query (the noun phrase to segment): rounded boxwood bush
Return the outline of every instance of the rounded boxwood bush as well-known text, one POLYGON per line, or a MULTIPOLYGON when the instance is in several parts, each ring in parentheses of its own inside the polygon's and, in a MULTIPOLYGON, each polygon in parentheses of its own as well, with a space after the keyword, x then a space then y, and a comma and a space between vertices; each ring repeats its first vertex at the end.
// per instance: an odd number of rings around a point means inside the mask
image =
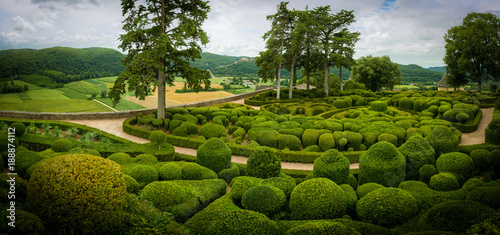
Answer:
POLYGON ((200 180, 202 176, 203 172, 203 170, 201 166, 195 163, 190 162, 182 164, 181 168, 182 172, 182 179, 185 180, 200 180))
POLYGON ((467 194, 466 199, 474 201, 479 202, 487 206, 496 210, 500 209, 500 187, 489 186, 487 187, 479 187, 475 188, 467 194))
POLYGON ((290 197, 291 193, 296 186, 296 184, 293 178, 273 177, 272 178, 268 178, 263 180, 260 184, 260 185, 264 185, 271 186, 281 189, 285 194, 286 197, 290 197))
POLYGON ((182 203, 186 200, 187 194, 184 188, 176 183, 169 181, 157 181, 149 184, 145 186, 143 190, 141 191, 140 196, 147 200, 152 202, 154 206, 160 209, 166 209, 167 207, 177 205, 182 203))
POLYGON ((470 154, 470 157, 473 161, 475 170, 479 173, 486 171, 490 168, 490 162, 489 164, 488 159, 490 156, 490 151, 489 151, 485 149, 475 149, 477 150, 473 150, 470 154))
POLYGON ((110 232, 116 232, 123 222, 122 209, 125 203, 126 186, 119 165, 112 161, 97 156, 75 154, 60 156, 45 160, 35 170, 31 176, 28 187, 28 204, 34 214, 42 218, 46 225, 57 228, 61 231, 66 230, 81 233, 88 233, 92 234, 110 232))
POLYGON ((467 180, 473 177, 474 164, 470 157, 463 153, 457 152, 452 152, 443 154, 437 159, 436 164, 436 168, 439 173, 446 172, 452 173, 458 175, 457 179, 460 185, 461 185, 467 180))
POLYGON ((480 203, 475 201, 465 200, 449 200, 435 205, 421 216, 419 222, 419 226, 423 229, 428 230, 451 231, 458 232, 460 233, 469 229, 471 225, 478 223, 495 214, 495 210, 480 203))
POLYGON ((309 222, 292 228, 286 231, 285 235, 308 235, 312 234, 317 235, 329 235, 333 234, 340 235, 351 235, 349 234, 358 235, 362 234, 352 228, 342 224, 338 222, 320 221, 316 221, 314 222, 309 222))
POLYGON ((335 141, 332 133, 324 133, 319 137, 318 144, 322 151, 326 151, 335 148, 335 141))
POLYGON ((387 109, 387 102, 383 101, 373 101, 372 103, 371 101, 370 108, 371 110, 379 112, 385 112, 387 109))
POLYGON ((398 137, 392 134, 386 133, 381 133, 378 137, 378 142, 380 142, 385 141, 390 143, 395 146, 398 146, 398 137))
POLYGON ((435 165, 435 154, 434 150, 427 141, 420 135, 413 135, 398 149, 406 158, 406 180, 419 180, 419 170, 423 165, 428 164, 435 165))
POLYGON ((454 152, 458 151, 459 140, 448 127, 444 126, 436 126, 429 135, 425 137, 426 139, 435 151, 435 155, 437 159, 442 153, 454 152))
POLYGON ((419 210, 418 207, 417 202, 409 192, 398 188, 380 188, 369 193, 358 201, 356 207, 356 214, 365 222, 376 224, 376 225, 392 227, 403 224, 417 215, 419 210))
POLYGON ((135 166, 131 166, 131 168, 127 173, 134 178, 137 182, 142 183, 142 185, 145 185, 158 180, 158 173, 153 166, 147 165, 133 165, 135 166))
POLYGON ((387 187, 396 187, 405 180, 406 160, 404 156, 398 151, 394 145, 386 141, 382 141, 373 145, 364 153, 360 156, 359 163, 359 174, 358 179, 360 185, 371 182, 378 183, 387 187))
POLYGON ((430 188, 437 191, 448 191, 457 190, 459 189, 459 185, 458 181, 454 175, 450 173, 444 172, 432 176, 430 179, 429 184, 430 188))
POLYGON ((23 136, 26 131, 26 127, 23 123, 19 122, 15 122, 10 125, 11 128, 15 128, 15 136, 18 137, 23 136))
POLYGON ((116 153, 114 153, 107 158, 107 159, 115 162, 121 165, 131 164, 135 162, 134 158, 132 158, 129 154, 120 152, 116 153))
POLYGON ((349 215, 353 215, 355 214, 356 204, 358 200, 358 198, 356 192, 354 188, 348 184, 341 184, 343 185, 339 185, 339 186, 344 192, 346 196, 347 200, 347 211, 349 215))
POLYGON ((231 188, 229 193, 232 199, 237 200, 241 200, 241 199, 243 195, 247 190, 251 188, 259 185, 262 181, 262 179, 254 177, 244 176, 240 176, 233 179, 230 184, 230 188, 231 188))
POLYGON ((225 169, 221 170, 218 174, 218 178, 220 179, 224 179, 228 184, 236 177, 240 176, 240 170, 238 166, 236 165, 237 164, 231 163, 230 168, 225 169))
POLYGON ((348 179, 348 184, 356 190, 358 187, 358 182, 356 178, 353 174, 349 174, 348 179))
POLYGON ((218 174, 221 170, 227 169, 230 165, 231 161, 231 157, 232 151, 221 139, 217 138, 211 138, 202 145, 198 147, 196 155, 196 163, 200 165, 208 168, 212 170, 218 174))
POLYGON ((358 199, 360 199, 367 195, 369 193, 373 191, 382 188, 386 188, 382 185, 377 183, 367 183, 362 185, 361 185, 358 187, 356 192, 358 199))
POLYGON ((164 180, 178 180, 182 179, 182 169, 180 165, 173 163, 168 163, 163 165, 162 165, 160 169, 159 170, 159 176, 164 180))
POLYGON ((312 145, 318 145, 318 142, 321 135, 325 133, 329 133, 332 131, 326 130, 307 129, 303 131, 302 137, 303 147, 306 148, 312 145))
POLYGON ((347 205, 347 199, 343 190, 334 182, 325 178, 315 178, 303 182, 295 187, 291 194, 290 199, 289 206, 292 212, 292 216, 296 219, 302 220, 309 219, 327 219, 340 217, 346 213, 347 205))
POLYGON ((126 187, 126 191, 129 193, 137 193, 139 189, 139 185, 137 181, 132 177, 126 174, 124 174, 123 177, 126 187))
POLYGON ((250 156, 248 159, 246 172, 248 176, 252 176, 260 178, 266 178, 275 177, 279 176, 281 169, 281 159, 276 156, 276 153, 267 147, 258 147, 250 156))
MULTIPOLYGON (((9 232, 9 234, 42 234, 45 229, 43 222, 37 215, 16 208, 16 216, 15 225, 23 225, 19 226, 12 227, 8 225, 6 220, 2 220, 3 223, 0 226, 0 230, 4 232, 9 232)), ((4 210, 0 215, 4 218, 8 218, 10 215, 10 211, 4 210)))
POLYGON ((360 146, 361 145, 363 140, 363 136, 361 134, 354 132, 348 132, 346 136, 347 139, 350 147, 351 145, 355 150, 359 150, 360 146))
POLYGON ((176 136, 187 137, 188 135, 188 131, 187 126, 184 125, 184 122, 183 124, 176 128, 175 127, 174 131, 171 133, 176 136))
POLYGON ((469 120, 469 115, 464 112, 459 112, 461 113, 456 114, 456 117, 455 118, 458 122, 465 123, 469 120))
POLYGON ((419 168, 419 181, 429 184, 430 180, 430 179, 433 175, 437 174, 437 170, 436 167, 430 164, 426 164, 419 168))
POLYGON ((160 146, 164 143, 166 142, 166 134, 162 131, 153 131, 150 133, 149 140, 152 142, 158 144, 158 146, 160 146))
POLYGON ((271 216, 279 212, 285 203, 286 201, 286 197, 283 191, 276 187, 265 185, 260 185, 251 188, 244 193, 242 197, 241 203, 245 209, 255 211, 266 215, 271 216))
POLYGON ((199 134, 207 139, 214 138, 226 137, 226 131, 224 126, 216 124, 210 123, 209 123, 202 125, 200 128, 199 134))
POLYGON ((135 160, 135 163, 145 165, 150 165, 152 166, 158 163, 159 162, 157 158, 153 155, 149 154, 141 154, 137 156, 136 156, 134 160, 135 160))
POLYGON ((24 175, 27 169, 31 166, 44 159, 43 158, 43 157, 38 154, 37 152, 33 152, 28 150, 25 150, 20 152, 16 153, 15 158, 16 162, 15 163, 15 172, 21 176, 22 177, 24 177, 24 175))
POLYGON ((291 151, 300 151, 301 146, 302 144, 300 139, 296 136, 292 135, 282 134, 278 139, 277 144, 277 148, 279 149, 283 149, 287 148, 291 151))
POLYGON ((315 178, 327 178, 333 181, 339 185, 342 184, 346 184, 348 181, 349 173, 349 169, 350 163, 348 159, 342 155, 337 149, 332 149, 327 151, 314 161, 313 173, 315 178))
POLYGON ((70 140, 64 139, 59 139, 54 142, 53 141, 52 147, 51 147, 54 152, 66 152, 73 148, 73 144, 70 140))
POLYGON ((214 221, 207 229, 207 234, 216 235, 252 234, 256 234, 269 235, 278 234, 279 228, 276 223, 264 215, 260 213, 248 210, 231 210, 221 215, 221 217, 214 221))

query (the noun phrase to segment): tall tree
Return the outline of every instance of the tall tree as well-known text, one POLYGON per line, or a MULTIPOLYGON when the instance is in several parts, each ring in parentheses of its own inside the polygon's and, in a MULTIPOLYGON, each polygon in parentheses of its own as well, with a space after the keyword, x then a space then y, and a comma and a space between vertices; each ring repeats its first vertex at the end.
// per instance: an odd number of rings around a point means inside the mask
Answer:
MULTIPOLYGON (((319 33, 319 41, 321 46, 323 50, 324 76, 325 80, 324 84, 328 84, 329 72, 330 66, 334 63, 336 42, 339 41, 338 37, 338 33, 343 31, 347 31, 346 27, 355 21, 355 17, 352 11, 342 10, 336 14, 331 13, 330 6, 322 6, 314 9, 317 19, 320 23, 320 27, 318 27, 319 33)), ((329 92, 329 87, 325 85, 325 96, 328 96, 329 92)))
POLYGON ((472 12, 465 17, 461 25, 450 28, 444 37, 446 43, 445 47, 446 51, 443 61, 447 64, 446 68, 449 76, 449 83, 455 86, 464 84, 465 78, 478 83, 478 90, 481 91, 482 82, 494 78, 496 81, 500 76, 500 19, 492 13, 478 13, 472 12))
POLYGON ((354 44, 359 40, 360 32, 355 32, 353 33, 348 31, 347 29, 343 29, 343 30, 336 34, 334 40, 333 47, 334 45, 333 54, 333 62, 335 66, 339 68, 339 74, 340 90, 343 90, 342 67, 349 69, 351 66, 355 64, 355 60, 353 59, 354 51, 354 44))
POLYGON ((378 91, 385 87, 392 90, 394 86, 401 83, 401 72, 399 67, 397 63, 391 62, 390 58, 386 55, 387 56, 377 57, 368 56, 366 57, 361 57, 352 68, 351 75, 354 81, 364 84, 369 89, 373 91, 378 91))
POLYGON ((293 98, 294 75, 296 76, 295 70, 298 64, 298 59, 301 55, 303 53, 304 47, 305 34, 308 29, 307 24, 308 22, 304 19, 307 13, 301 11, 295 10, 289 12, 289 16, 288 25, 289 34, 287 34, 285 52, 286 50, 285 56, 284 54, 285 61, 288 66, 290 72, 289 95, 289 99, 293 98))
POLYGON ((299 63, 299 67, 303 67, 306 79, 307 89, 309 89, 310 85, 311 72, 319 70, 321 67, 321 53, 317 43, 318 33, 317 27, 318 28, 320 23, 315 18, 314 11, 308 9, 306 5, 306 9, 302 12, 300 21, 304 28, 305 28, 303 44, 303 53, 299 57, 298 61, 299 63))
POLYGON ((120 95, 126 93, 126 87, 130 91, 134 91, 137 98, 144 99, 147 94, 158 86, 158 119, 165 119, 165 84, 172 85, 176 76, 182 76, 187 82, 187 86, 197 91, 201 88, 203 82, 206 89, 210 84, 210 73, 189 65, 196 58, 201 58, 201 46, 208 43, 208 37, 206 33, 201 27, 210 9, 208 2, 201 0, 147 0, 139 2, 135 0, 122 0, 122 13, 125 17, 123 29, 127 32, 120 36, 121 43, 120 48, 128 53, 127 57, 122 61, 126 68, 119 76, 109 94, 115 105, 120 99, 120 95))

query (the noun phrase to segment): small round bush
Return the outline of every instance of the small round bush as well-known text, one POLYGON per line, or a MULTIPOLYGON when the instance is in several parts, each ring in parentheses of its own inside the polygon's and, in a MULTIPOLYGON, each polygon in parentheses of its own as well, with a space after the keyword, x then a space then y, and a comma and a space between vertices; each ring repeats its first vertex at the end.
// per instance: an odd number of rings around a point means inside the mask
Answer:
POLYGON ((487 187, 479 187, 475 188, 467 194, 466 199, 474 201, 479 202, 487 206, 496 210, 500 210, 500 187, 489 186, 487 187))
POLYGON ((197 149, 196 158, 196 163, 200 165, 208 168, 212 170, 217 173, 224 169, 226 169, 230 166, 231 160, 231 156, 232 152, 230 148, 221 140, 217 138, 211 138, 203 144, 197 149))
POLYGON ((76 233, 91 234, 114 232, 123 224, 122 210, 125 203, 126 186, 120 166, 114 162, 97 156, 75 154, 59 156, 45 160, 35 170, 31 176, 28 187, 28 205, 38 217, 42 217, 45 225, 56 228, 60 231, 72 231, 76 233))
POLYGON ((252 187, 243 194, 241 202, 245 209, 255 211, 266 215, 271 216, 279 212, 286 201, 286 197, 284 193, 281 189, 272 186, 264 185, 252 187))
POLYGON ((182 179, 185 180, 200 180, 202 176, 202 171, 203 171, 201 166, 195 163, 189 162, 187 163, 186 163, 181 166, 182 174, 182 179))
POLYGON ((166 142, 166 134, 162 131, 153 131, 150 133, 149 140, 152 142, 158 144, 158 146, 160 146, 164 143, 166 142))
POLYGON ((353 187, 347 184, 341 184, 343 185, 339 185, 339 186, 344 192, 346 196, 347 200, 347 211, 349 215, 353 215, 355 214, 356 204, 358 200, 356 192, 353 187))
POLYGON ((370 108, 371 110, 379 112, 385 112, 387 109, 387 102, 383 101, 373 101, 372 103, 371 101, 370 108))
POLYGON ((292 228, 286 231, 285 235, 308 235, 312 234, 317 235, 329 235, 333 234, 344 235, 362 235, 353 228, 349 227, 338 222, 320 221, 316 221, 314 222, 309 222, 292 228))
POLYGON ((131 166, 131 168, 128 172, 128 174, 134 178, 137 182, 142 183, 142 185, 145 185, 158 180, 158 173, 155 169, 155 168, 149 165, 133 165, 135 166, 131 166))
POLYGON ((465 123, 469 120, 469 115, 464 112, 461 112, 457 114, 455 118, 458 122, 465 123))
POLYGON ((479 173, 486 171, 490 168, 490 163, 489 165, 488 159, 490 156, 490 151, 489 151, 485 149, 476 149, 470 153, 470 156, 473 161, 475 170, 479 173))
POLYGON ((326 151, 335 148, 335 141, 332 134, 330 133, 324 133, 319 137, 318 144, 322 151, 326 151))
POLYGON ((276 156, 276 153, 267 147, 258 147, 250 156, 248 159, 246 172, 248 176, 252 176, 260 178, 266 178, 275 177, 279 176, 281 169, 281 159, 276 156))
POLYGON ((141 191, 140 196, 147 200, 153 202, 154 206, 160 209, 166 209, 167 207, 177 205, 183 203, 186 199, 187 195, 185 189, 176 183, 169 181, 157 181, 149 184, 145 186, 143 190, 141 191))
POLYGON ((139 189, 139 185, 137 181, 132 177, 126 174, 123 175, 123 176, 126 187, 127 192, 130 193, 137 193, 139 189))
POLYGON ((10 125, 11 128, 15 128, 15 136, 18 137, 22 136, 26 131, 26 128, 24 124, 20 122, 15 122, 10 125))
POLYGON ((429 185, 431 189, 438 191, 448 191, 457 190, 459 189, 459 185, 458 181, 454 175, 450 173, 444 172, 432 176, 430 179, 429 185))
POLYGON ((444 126, 436 126, 429 135, 425 137, 426 139, 435 151, 435 155, 437 159, 442 153, 454 152, 458 151, 459 140, 448 127, 444 126))
POLYGON ((346 137, 350 146, 353 146, 355 150, 359 149, 360 145, 361 145, 363 140, 363 136, 361 134, 354 132, 348 132, 346 137))
POLYGON ((31 166, 44 159, 43 158, 43 157, 38 154, 37 152, 33 152, 28 150, 26 150, 16 153, 15 158, 16 162, 15 163, 15 172, 19 174, 22 178, 24 175, 27 169, 31 166))
POLYGON ((443 154, 436 160, 436 168, 439 173, 446 172, 453 173, 459 176, 457 178, 461 186, 466 180, 467 180, 473 177, 474 164, 471 158, 464 153, 456 152, 452 152, 450 153, 443 154))
POLYGON ((367 195, 369 193, 373 191, 381 188, 385 188, 383 185, 375 183, 367 183, 362 185, 361 185, 358 187, 356 192, 358 199, 360 199, 367 195))
POLYGON ((417 215, 419 210, 418 207, 417 202, 409 192, 398 188, 382 188, 371 192, 357 202, 356 211, 357 214, 364 222, 371 223, 382 226, 393 227, 404 223, 417 215))
POLYGON ((107 158, 107 159, 115 162, 121 165, 131 164, 135 162, 134 158, 132 158, 129 154, 125 153, 118 152, 120 153, 114 153, 107 158))
POLYGON ((315 178, 303 182, 295 187, 291 194, 290 199, 289 206, 295 219, 303 220, 320 219, 327 219, 340 217, 346 213, 347 205, 347 199, 343 190, 334 182, 325 178, 315 178))
POLYGON ((200 128, 199 134, 207 139, 214 138, 226 137, 226 131, 224 126, 216 124, 210 123, 209 123, 202 125, 200 128))
POLYGON ((385 141, 378 142, 372 146, 364 153, 360 156, 359 163, 359 174, 358 179, 360 185, 371 182, 378 183, 387 187, 396 187, 405 180, 406 162, 406 158, 398 151, 394 145, 385 141))
POLYGON ((207 229, 207 234, 215 235, 252 234, 256 234, 269 235, 278 234, 279 228, 275 222, 264 215, 260 213, 248 210, 231 210, 221 215, 221 217, 214 221, 207 229))
POLYGON ((240 176, 233 179, 230 184, 230 188, 231 188, 229 193, 232 199, 235 200, 241 200, 241 199, 243 195, 247 190, 251 188, 259 185, 262 181, 262 179, 254 177, 244 176, 240 176))
POLYGON ((356 178, 353 174, 349 174, 348 179, 348 184, 356 190, 358 187, 358 182, 356 178))
POLYGON ((73 144, 70 140, 64 139, 59 139, 54 142, 53 143, 51 148, 55 151, 53 152, 66 152, 73 148, 73 144))
POLYGON ((184 122, 183 124, 176 128, 175 127, 174 131, 171 133, 176 136, 187 137, 188 135, 188 131, 187 126, 184 125, 184 122))
POLYGON ((344 184, 348 182, 349 172, 350 163, 348 159, 342 155, 337 149, 332 149, 327 151, 314 161, 313 173, 315 178, 327 178, 333 181, 339 185, 344 184))
POLYGON ((435 205, 421 216, 419 222, 419 226, 424 229, 427 230, 452 231, 461 233, 469 229, 472 224, 478 223, 495 214, 495 210, 480 203, 475 201, 465 200, 449 200, 435 205))
POLYGON ((236 177, 240 176, 240 170, 238 166, 236 164, 232 163, 231 164, 230 168, 225 169, 221 170, 218 174, 218 178, 220 179, 224 179, 228 184, 236 177))
POLYGON ((136 156, 134 160, 135 160, 135 163, 145 165, 150 165, 152 166, 158 163, 159 162, 157 158, 153 155, 149 154, 141 154, 137 156, 136 156))
MULTIPOLYGON (((36 215, 16 208, 15 225, 19 226, 12 227, 6 223, 8 222, 4 220, 1 220, 5 222, 0 225, 0 230, 4 232, 9 232, 9 234, 41 234, 45 229, 43 225, 43 221, 36 215)), ((4 210, 0 215, 4 218, 8 218, 10 215, 10 211, 4 210)))
POLYGON ((430 164, 426 164, 419 168, 419 181, 429 184, 430 180, 433 175, 437 174, 437 170, 436 167, 430 164))
POLYGON ((381 133, 378 137, 378 142, 385 141, 390 143, 394 145, 394 146, 398 146, 398 137, 392 134, 386 133, 381 133))
POLYGON ((164 164, 159 170, 159 176, 164 180, 178 180, 182 179, 182 169, 180 165, 173 163, 166 163, 168 164, 164 164))
POLYGON ((291 151, 300 151, 300 150, 302 143, 300 139, 296 136, 292 135, 282 134, 278 139, 277 144, 277 148, 279 149, 283 149, 287 148, 291 151))
POLYGON ((413 135, 398 149, 406 158, 406 180, 419 180, 419 170, 423 165, 428 164, 435 165, 435 154, 434 150, 427 141, 420 135, 413 135))
POLYGON ((295 181, 291 178, 273 177, 272 178, 268 178, 263 180, 260 184, 263 185, 272 186, 280 189, 284 192, 286 197, 288 197, 292 194, 291 193, 296 186, 296 185, 295 181))

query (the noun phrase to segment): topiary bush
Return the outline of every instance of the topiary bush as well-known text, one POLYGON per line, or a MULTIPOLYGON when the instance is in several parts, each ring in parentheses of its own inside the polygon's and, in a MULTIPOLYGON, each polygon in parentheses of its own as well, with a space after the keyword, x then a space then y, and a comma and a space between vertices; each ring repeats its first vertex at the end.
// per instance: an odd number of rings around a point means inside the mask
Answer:
POLYGON ((241 199, 243 195, 247 190, 251 188, 259 185, 262 181, 262 179, 254 177, 246 176, 240 176, 233 179, 230 184, 230 188, 231 188, 229 193, 232 199, 235 200, 241 200, 241 199))
POLYGON ((59 139, 55 141, 54 141, 51 148, 55 151, 53 152, 66 152, 73 148, 73 144, 70 140, 64 139, 59 139))
POLYGON ((182 179, 182 170, 181 166, 175 163, 168 163, 163 165, 162 165, 160 169, 159 170, 159 176, 164 180, 178 180, 182 179))
POLYGON ((189 162, 182 164, 181 168, 182 172, 182 179, 185 180, 200 180, 202 177, 203 171, 201 166, 195 163, 189 162))
POLYGON ((126 153, 118 152, 119 153, 114 153, 107 158, 107 159, 115 162, 121 165, 125 165, 134 163, 135 161, 135 159, 130 156, 130 155, 126 153))
POLYGON ((286 197, 290 197, 291 193, 296 186, 295 180, 292 179, 294 178, 273 177, 272 178, 268 178, 263 180, 260 184, 260 185, 264 185, 271 186, 278 188, 283 191, 286 197))
POLYGON ((318 144, 322 151, 326 151, 335 148, 335 141, 332 133, 324 133, 319 137, 318 144))
POLYGON ((361 233, 350 227, 338 222, 320 221, 316 221, 312 222, 309 222, 292 228, 286 231, 285 235, 307 235, 311 234, 318 235, 324 235, 337 234, 346 235, 350 234, 357 235, 361 235, 361 233))
POLYGON ((386 133, 381 133, 378 137, 378 142, 382 142, 383 141, 388 142, 395 146, 398 146, 398 137, 392 134, 386 133))
POLYGON ((15 122, 10 125, 11 128, 15 128, 15 136, 17 137, 21 137, 26 131, 26 127, 23 123, 19 122, 15 122))
POLYGON ((436 160, 442 153, 457 152, 458 150, 459 140, 448 127, 444 126, 436 126, 429 135, 425 137, 425 138, 433 148, 435 151, 436 160))
POLYGON ((141 154, 137 156, 136 156, 134 160, 135 160, 135 163, 145 165, 149 165, 153 166, 159 162, 157 158, 153 155, 149 154, 141 154))
POLYGON ((473 150, 470 154, 470 157, 473 161, 475 170, 478 174, 487 171, 490 167, 490 163, 488 162, 488 158, 490 158, 490 151, 489 151, 485 149, 475 149, 477 150, 473 150))
POLYGON ((327 178, 333 181, 338 185, 342 184, 346 184, 348 181, 349 173, 349 169, 350 163, 348 159, 342 155, 337 149, 332 149, 327 151, 314 161, 313 172, 315 178, 327 178))
POLYGON ((443 154, 436 160, 436 168, 439 173, 446 172, 452 173, 456 176, 459 183, 461 185, 466 181, 474 176, 473 174, 474 166, 472 159, 464 153, 456 152, 452 152, 450 153, 443 154))
POLYGON ((230 148, 221 140, 217 138, 211 138, 202 145, 198 147, 196 155, 196 163, 200 165, 208 168, 212 170, 218 174, 221 170, 227 169, 230 165, 231 161, 231 156, 232 152, 230 148))
POLYGON ((437 170, 435 166, 430 164, 426 164, 419 168, 419 181, 429 184, 430 180, 430 179, 433 175, 437 174, 437 170))
MULTIPOLYGON (((9 232, 9 234, 40 234, 46 230, 41 219, 36 215, 16 208, 15 225, 19 226, 11 227, 7 222, 7 220, 1 220, 5 223, 0 224, 0 230, 4 232, 9 232)), ((3 218, 9 218, 11 212, 4 210, 0 215, 3 218)))
POLYGON ((269 235, 278 234, 279 227, 277 226, 275 222, 271 220, 264 215, 260 213, 248 210, 232 210, 226 212, 218 219, 213 222, 207 229, 207 234, 220 235, 247 234, 256 234, 269 235))
POLYGON ((385 112, 387 109, 387 102, 383 101, 375 101, 371 102, 370 106, 370 110, 372 110, 378 112, 385 112))
POLYGON ((419 169, 424 165, 428 164, 435 165, 435 154, 434 150, 427 141, 420 135, 413 135, 402 145, 398 149, 406 158, 406 180, 419 180, 419 169))
POLYGON ((343 185, 339 185, 339 186, 344 192, 346 196, 347 200, 347 214, 351 216, 353 216, 355 215, 356 205, 358 200, 357 195, 355 189, 351 186, 347 184, 341 184, 343 185))
POLYGON ((386 188, 382 185, 377 183, 367 183, 362 185, 361 185, 358 187, 356 192, 358 199, 360 199, 367 195, 369 193, 373 191, 382 188, 386 188))
POLYGON ((109 160, 96 156, 75 154, 55 157, 44 161, 36 169, 31 176, 28 187, 28 205, 35 214, 43 219, 45 225, 56 228, 60 231, 94 234, 98 233, 117 232, 123 223, 124 216, 122 209, 125 203, 126 186, 119 165, 109 160))
POLYGON ((437 191, 447 191, 458 190, 460 186, 459 185, 457 178, 452 174, 450 173, 444 172, 442 173, 436 174, 431 177, 429 183, 430 188, 437 191))
POLYGON ((300 150, 302 143, 300 139, 296 136, 292 135, 291 135, 284 134, 280 135, 277 141, 277 148, 279 149, 283 149, 287 148, 291 151, 300 151, 300 150))
POLYGON ((209 123, 202 125, 200 128, 199 134, 207 139, 214 138, 226 137, 226 130, 224 126, 216 124, 210 123, 209 123))
POLYGON ((321 135, 325 133, 331 133, 331 131, 322 129, 323 130, 309 129, 305 129, 302 135, 302 139, 303 147, 306 148, 312 145, 318 145, 318 142, 321 135))
POLYGON ((153 131, 150 133, 149 140, 152 142, 158 144, 158 148, 160 149, 162 144, 166 142, 166 134, 162 131, 153 131))
POLYGON ((150 183, 158 180, 158 173, 155 169, 155 168, 149 165, 134 165, 129 167, 130 169, 126 169, 126 173, 131 176, 139 183, 141 188, 150 183))
POLYGON ((240 170, 238 166, 236 165, 237 164, 231 163, 229 168, 221 170, 218 174, 218 178, 220 179, 224 179, 228 184, 236 177, 240 176, 240 170))
POLYGON ((419 213, 417 202, 410 193, 404 190, 396 188, 380 188, 369 193, 358 201, 356 207, 356 214, 365 222, 372 223, 378 225, 390 227, 394 227, 402 224, 408 221, 419 213))
POLYGON ((406 160, 404 156, 398 151, 394 145, 385 141, 376 143, 372 146, 364 153, 360 156, 359 163, 359 174, 358 179, 360 185, 371 182, 378 183, 387 187, 396 187, 405 180, 406 160))
POLYGON ((334 182, 325 178, 315 178, 303 182, 295 187, 291 194, 289 205, 293 218, 301 220, 310 219, 327 219, 340 217, 346 213, 347 205, 347 199, 342 189, 334 182))
POLYGON ((124 174, 123 177, 126 187, 127 194, 128 193, 137 193, 139 189, 139 185, 137 181, 132 177, 126 174, 124 174))
POLYGON ((164 210, 171 206, 177 205, 182 203, 186 200, 187 196, 185 189, 180 186, 176 183, 169 181, 157 181, 149 184, 145 186, 143 190, 141 191, 140 196, 147 200, 152 202, 154 206, 160 209, 164 210))
POLYGON ((248 176, 252 176, 260 178, 266 178, 275 177, 279 176, 281 169, 281 159, 276 156, 276 153, 267 147, 258 147, 250 156, 248 159, 246 173, 248 176))
POLYGON ((500 187, 489 186, 487 187, 479 187, 475 188, 468 193, 466 197, 467 200, 471 200, 474 201, 479 202, 487 206, 496 210, 500 210, 500 187))
POLYGON ((33 152, 28 150, 25 150, 20 152, 16 153, 15 158, 16 162, 15 163, 15 171, 19 176, 24 177, 26 170, 31 166, 44 159, 43 158, 43 157, 38 154, 37 152, 33 152))
POLYGON ((241 203, 245 209, 255 211, 266 215, 269 217, 279 212, 285 203, 286 201, 286 196, 282 190, 276 187, 265 185, 260 185, 251 188, 244 193, 242 197, 241 203))

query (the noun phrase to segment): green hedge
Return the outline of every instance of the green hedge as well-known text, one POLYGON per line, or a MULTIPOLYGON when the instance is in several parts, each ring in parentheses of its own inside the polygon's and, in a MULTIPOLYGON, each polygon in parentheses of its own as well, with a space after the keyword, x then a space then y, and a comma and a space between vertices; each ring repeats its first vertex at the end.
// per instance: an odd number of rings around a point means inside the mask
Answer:
POLYGON ((471 122, 463 123, 458 123, 460 122, 453 123, 454 128, 455 127, 463 133, 468 133, 476 131, 479 125, 480 121, 482 117, 482 112, 480 109, 476 116, 471 122))

